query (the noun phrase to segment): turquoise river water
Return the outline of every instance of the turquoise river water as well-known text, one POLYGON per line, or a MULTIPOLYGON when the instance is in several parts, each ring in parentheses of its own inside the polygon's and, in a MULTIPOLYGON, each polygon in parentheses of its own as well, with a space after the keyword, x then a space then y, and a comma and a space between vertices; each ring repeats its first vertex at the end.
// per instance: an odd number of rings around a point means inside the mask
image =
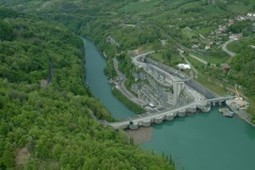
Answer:
MULTIPOLYGON (((255 170, 255 129, 246 123, 236 117, 231 119, 225 118, 219 113, 217 108, 213 108, 211 112, 207 113, 201 113, 183 118, 178 118, 171 122, 164 122, 162 125, 153 125, 153 136, 151 141, 140 146, 143 148, 149 150, 153 150, 160 154, 171 155, 177 166, 177 169, 194 170, 255 170)), ((113 117, 118 118, 125 118, 135 114, 130 111, 111 94, 111 88, 105 75, 104 74, 104 69, 106 65, 105 60, 94 44, 91 41, 85 40, 86 72, 86 82, 94 96, 98 98, 107 108, 111 112, 113 117)))

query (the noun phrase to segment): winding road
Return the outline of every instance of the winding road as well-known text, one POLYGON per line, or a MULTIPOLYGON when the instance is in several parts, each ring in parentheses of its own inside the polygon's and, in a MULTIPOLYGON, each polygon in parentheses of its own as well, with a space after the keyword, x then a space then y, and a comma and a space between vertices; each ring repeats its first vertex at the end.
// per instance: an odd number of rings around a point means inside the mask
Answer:
POLYGON ((127 98, 135 103, 142 105, 144 105, 144 102, 139 99, 135 96, 126 88, 125 84, 126 78, 124 74, 120 71, 119 72, 118 64, 118 60, 115 58, 113 59, 114 67, 118 75, 120 80, 119 83, 120 84, 117 84, 116 88, 122 92, 122 94, 124 94, 127 98))
POLYGON ((233 57, 237 54, 235 53, 232 51, 231 51, 227 48, 228 44, 233 43, 231 42, 238 40, 234 38, 233 38, 231 39, 230 39, 222 45, 222 50, 229 54, 232 58, 233 57))

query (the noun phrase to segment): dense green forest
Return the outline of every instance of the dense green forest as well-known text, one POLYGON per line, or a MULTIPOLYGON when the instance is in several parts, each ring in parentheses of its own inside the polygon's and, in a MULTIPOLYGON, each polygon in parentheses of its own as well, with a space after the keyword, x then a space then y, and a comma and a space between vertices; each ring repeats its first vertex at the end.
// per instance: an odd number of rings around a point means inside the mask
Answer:
POLYGON ((177 48, 185 51, 184 55, 194 54, 209 63, 205 66, 191 58, 188 58, 201 73, 197 80, 209 87, 218 88, 216 82, 230 87, 237 84, 243 88, 239 89, 248 97, 251 104, 249 112, 255 115, 255 97, 254 86, 255 80, 254 69, 254 38, 254 21, 237 22, 235 18, 255 11, 255 0, 249 0, 156 0, 143 1, 137 0, 75 0, 71 1, 61 0, 48 1, 42 0, 0 0, 0 6, 10 8, 14 10, 1 10, 0 30, 1 80, 0 102, 1 114, 1 134, 1 146, 5 149, 0 149, 2 167, 14 166, 14 159, 22 148, 27 148, 29 152, 28 166, 58 167, 70 168, 99 166, 91 169, 103 168, 103 164, 107 170, 113 165, 120 169, 128 169, 133 167, 140 169, 145 166, 145 162, 151 162, 150 167, 154 168, 163 169, 170 165, 161 158, 141 151, 133 146, 125 145, 123 136, 108 129, 103 128, 91 118, 90 113, 94 113, 99 118, 112 119, 107 111, 94 99, 83 85, 83 44, 76 35, 86 36, 93 40, 97 45, 108 56, 106 73, 112 77, 116 76, 113 66, 112 58, 117 56, 120 63, 120 69, 126 73, 128 80, 126 84, 128 88, 133 80, 129 52, 133 50, 143 51, 154 50, 163 52, 155 54, 154 59, 174 67, 177 62, 182 62, 177 48), (219 47, 227 41, 231 33, 242 33, 244 38, 231 44, 229 48, 238 54, 233 58, 230 57, 219 47), (228 27, 225 33, 216 34, 219 27, 228 24, 229 20, 235 20, 235 23, 228 27), (119 47, 106 41, 106 37, 110 35, 119 43, 119 47), (222 71, 221 64, 226 62, 231 68, 228 72, 222 71), (203 47, 213 42, 210 49, 206 51, 203 47), (14 11, 20 11, 25 14, 19 14, 14 11), (193 49, 194 45, 200 49, 193 49), (73 159, 73 155, 80 158, 73 159), (109 156, 109 160, 102 159, 109 156), (167 43, 162 45, 162 40, 167 43), (208 82, 209 77, 212 81, 208 82), (45 147, 42 143, 46 143, 45 147))
POLYGON ((173 164, 167 157, 161 157, 150 152, 142 151, 140 148, 129 143, 124 136, 123 132, 117 132, 98 123, 91 115, 92 113, 99 119, 112 120, 109 113, 97 100, 93 98, 84 84, 84 49, 82 40, 76 35, 63 26, 40 19, 38 17, 25 14, 20 14, 8 9, 0 8, 0 15, 0 122, 0 169, 174 169, 173 164))

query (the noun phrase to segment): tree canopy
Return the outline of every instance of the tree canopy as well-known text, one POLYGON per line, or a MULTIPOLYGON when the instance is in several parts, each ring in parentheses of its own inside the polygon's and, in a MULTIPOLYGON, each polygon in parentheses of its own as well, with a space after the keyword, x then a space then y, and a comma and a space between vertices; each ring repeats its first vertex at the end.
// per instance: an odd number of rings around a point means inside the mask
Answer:
POLYGON ((17 17, 13 17, 14 12, 9 12, 10 15, 0 13, 0 33, 1 37, 0 48, 0 165, 0 169, 103 169, 174 169, 173 164, 167 159, 149 152, 143 151, 139 148, 127 142, 122 132, 117 132, 108 127, 104 127, 95 120, 90 114, 94 114, 98 119, 112 120, 109 113, 96 99, 92 97, 88 89, 84 85, 84 52, 82 40, 63 26, 48 22, 33 16, 20 15, 17 17))

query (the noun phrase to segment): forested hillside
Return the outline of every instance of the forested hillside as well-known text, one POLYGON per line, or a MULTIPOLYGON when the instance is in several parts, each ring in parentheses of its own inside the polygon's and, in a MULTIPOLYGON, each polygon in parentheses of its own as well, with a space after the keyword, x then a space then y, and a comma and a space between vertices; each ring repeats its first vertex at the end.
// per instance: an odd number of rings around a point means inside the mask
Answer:
MULTIPOLYGON (((230 75, 232 80, 234 80, 245 88, 244 90, 246 95, 250 97, 251 105, 249 109, 249 112, 255 114, 255 45, 255 37, 251 36, 240 41, 234 43, 230 45, 230 48, 238 54, 232 61, 233 71, 234 72, 230 75)), ((254 121, 255 123, 255 118, 254 121)))
POLYGON ((110 114, 97 100, 92 97, 84 85, 84 54, 83 43, 80 38, 63 26, 40 19, 35 16, 29 16, 25 14, 20 14, 11 10, 0 8, 0 15, 0 130, 0 169, 174 169, 173 165, 169 159, 143 151, 137 147, 127 142, 122 132, 116 132, 107 127, 104 127, 92 118, 91 114, 95 114, 97 118, 102 119, 111 120, 110 114))
MULTIPOLYGON (((79 168, 90 169, 141 169, 145 167, 149 169, 171 169, 172 167, 170 163, 158 156, 142 152, 136 147, 127 145, 121 132, 116 133, 108 128, 104 128, 91 118, 90 113, 94 113, 99 118, 112 119, 107 111, 90 94, 84 86, 83 49, 82 41, 75 35, 86 36, 93 40, 100 49, 108 56, 106 73, 110 76, 115 76, 112 60, 118 53, 120 66, 131 65, 128 53, 133 50, 144 51, 156 50, 157 52, 153 58, 159 61, 174 67, 177 61, 182 62, 178 49, 182 49, 187 57, 192 54, 209 63, 205 66, 196 60, 188 58, 200 73, 197 80, 217 90, 221 87, 216 84, 221 84, 225 87, 229 85, 233 87, 238 84, 251 103, 250 112, 255 115, 254 68, 254 50, 255 28, 254 21, 237 21, 238 17, 247 16, 247 13, 255 13, 255 0, 145 0, 75 0, 71 1, 61 0, 0 0, 0 6, 9 8, 15 11, 1 9, 0 14, 0 114, 1 118, 0 141, 0 165, 2 169, 17 165, 23 167, 40 167, 44 169, 75 169, 79 168), (227 41, 232 33, 242 33, 244 38, 229 45, 229 49, 236 53, 236 57, 231 57, 220 48, 227 41), (106 41, 109 35, 120 44, 119 47, 106 41), (221 65, 225 63, 230 65, 230 71, 223 71, 221 65), (204 50, 209 44, 211 49, 204 50), (20 10, 23 14, 15 12, 20 10), (226 31, 221 31, 222 27, 226 31)), ((133 80, 131 67, 129 70, 124 70, 128 77, 127 86, 133 80)), ((223 88, 224 94, 229 93, 223 88)))
MULTIPOLYGON (((129 51, 134 50, 147 51, 149 50, 164 51, 157 54, 152 58, 175 67, 177 62, 183 62, 177 49, 181 49, 185 51, 186 55, 195 55, 209 63, 207 67, 191 58, 188 58, 200 73, 197 81, 214 90, 222 95, 233 93, 236 84, 240 87, 240 91, 249 98, 250 106, 249 112, 255 116, 254 82, 255 78, 253 71, 251 71, 254 61, 254 48, 250 47, 255 45, 252 40, 255 38, 254 32, 255 28, 254 20, 239 21, 246 17, 248 13, 255 13, 255 1, 251 0, 240 1, 238 0, 180 0, 172 1, 168 0, 130 1, 107 0, 103 1, 95 0, 83 1, 81 0, 69 1, 60 0, 50 1, 8 1, 1 1, 2 6, 12 7, 14 9, 37 15, 46 19, 63 24, 73 31, 80 35, 85 35, 92 39, 103 52, 109 57, 106 73, 114 78, 115 74, 111 58, 120 53, 123 56, 127 56, 129 51), (238 50, 233 49, 237 54, 236 58, 232 58, 220 48, 228 39, 231 34, 241 34, 245 39, 237 42, 238 50), (117 48, 115 45, 106 42, 106 37, 109 35, 121 45, 117 48), (221 64, 228 64, 231 69, 227 73, 222 71, 221 64), (225 90, 231 88, 233 92, 225 90), (165 42, 163 46, 161 42, 165 42), (248 79, 246 75, 250 75, 248 79)), ((133 79, 132 74, 132 68, 127 72, 128 76, 127 86, 132 83, 133 79)), ((127 61, 122 57, 119 62, 123 64, 127 61)))
MULTIPOLYGON (((238 0, 186 0, 170 1, 166 0, 132 1, 113 1, 107 0, 102 2, 97 0, 84 2, 79 0, 70 2, 55 1, 55 9, 45 7, 42 3, 37 6, 37 12, 30 8, 23 6, 19 6, 20 9, 32 13, 38 13, 48 19, 62 23, 79 34, 89 36, 97 45, 104 52, 111 58, 120 53, 124 56, 127 56, 129 51, 136 50, 144 51, 153 50, 159 51, 163 49, 163 52, 157 54, 152 58, 175 67, 177 62, 183 62, 179 54, 178 49, 184 50, 187 56, 194 54, 209 63, 206 66, 189 57, 188 59, 201 74, 196 80, 204 85, 222 95, 226 95, 233 94, 236 85, 240 87, 240 91, 247 97, 250 104, 249 112, 255 117, 255 103, 254 84, 255 78, 253 68, 255 58, 254 51, 255 27, 254 20, 244 20, 248 13, 255 13, 255 1, 251 0, 240 1, 238 0), (233 50, 237 54, 236 57, 232 58, 220 48, 227 41, 232 34, 242 34, 242 40, 233 43, 233 50), (121 45, 117 48, 115 45, 106 42, 106 37, 109 35, 121 45), (221 66, 227 63, 230 67, 230 71, 224 72, 221 66), (165 42, 164 46, 161 42, 165 42), (225 89, 233 89, 230 91, 225 89)), ((107 75, 115 76, 111 59, 108 59, 107 75)), ((132 68, 126 72, 128 76, 127 86, 132 82, 132 68)), ((123 56, 119 62, 123 64, 127 61, 123 56)), ((231 50, 232 43, 228 46, 231 50)))

